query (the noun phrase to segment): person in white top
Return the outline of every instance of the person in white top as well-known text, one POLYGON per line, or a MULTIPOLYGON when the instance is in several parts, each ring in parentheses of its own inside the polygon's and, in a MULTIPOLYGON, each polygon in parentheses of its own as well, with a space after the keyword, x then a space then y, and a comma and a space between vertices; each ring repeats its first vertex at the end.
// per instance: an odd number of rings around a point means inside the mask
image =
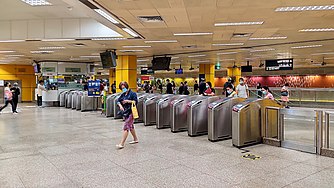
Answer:
POLYGON ((13 99, 12 101, 13 97, 13 95, 10 89, 11 85, 10 83, 6 82, 4 86, 5 86, 4 91, 4 93, 5 105, 0 108, 0 112, 5 108, 9 105, 7 104, 11 104, 13 113, 14 113, 15 109, 14 111, 13 99))
POLYGON ((37 105, 40 107, 42 107, 42 91, 47 91, 44 86, 44 81, 42 80, 40 80, 37 88, 38 89, 37 96, 37 105))
POLYGON ((239 80, 239 84, 236 88, 236 92, 238 97, 241 98, 248 98, 249 96, 249 90, 247 84, 246 85, 243 78, 240 78, 239 80))

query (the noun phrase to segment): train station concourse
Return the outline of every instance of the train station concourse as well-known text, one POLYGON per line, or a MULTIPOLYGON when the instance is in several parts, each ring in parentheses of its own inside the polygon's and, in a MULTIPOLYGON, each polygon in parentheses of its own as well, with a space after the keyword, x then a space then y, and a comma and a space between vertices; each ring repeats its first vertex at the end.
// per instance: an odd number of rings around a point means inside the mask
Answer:
POLYGON ((294 1, 290 0, 58 0, 1 0, 0 13, 0 188, 162 188, 166 187, 235 188, 300 188, 311 187, 334 188, 334 9, 334 2, 329 0, 294 1))

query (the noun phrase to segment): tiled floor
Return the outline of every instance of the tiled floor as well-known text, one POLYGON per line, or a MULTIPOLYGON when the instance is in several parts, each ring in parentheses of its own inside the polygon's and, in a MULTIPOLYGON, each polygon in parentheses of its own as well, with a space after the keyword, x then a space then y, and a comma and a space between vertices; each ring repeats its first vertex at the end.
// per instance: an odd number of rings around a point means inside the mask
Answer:
POLYGON ((157 130, 154 126, 145 127, 141 124, 136 125, 141 144, 133 145, 128 145, 122 150, 116 150, 115 146, 120 140, 122 125, 121 121, 104 118, 97 112, 80 112, 62 108, 45 108, 41 109, 27 106, 21 108, 22 112, 16 116, 5 112, 0 115, 0 188, 15 187, 63 187, 67 188, 76 187, 168 187, 296 187, 334 187, 334 159, 266 145, 259 145, 246 148, 252 153, 262 158, 257 160, 242 159, 243 151, 231 146, 231 140, 212 143, 208 141, 206 136, 191 138, 185 133, 171 133, 169 129, 157 130))

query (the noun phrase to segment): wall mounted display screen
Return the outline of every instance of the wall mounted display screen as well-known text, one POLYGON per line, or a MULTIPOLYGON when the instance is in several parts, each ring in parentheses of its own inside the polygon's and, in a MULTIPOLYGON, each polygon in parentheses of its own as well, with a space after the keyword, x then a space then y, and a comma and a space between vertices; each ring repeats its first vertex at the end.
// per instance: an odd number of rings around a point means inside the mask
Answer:
POLYGON ((176 69, 175 72, 175 74, 183 74, 183 69, 181 67, 180 69, 176 69))
POLYGON ((265 70, 267 71, 271 71, 288 70, 293 70, 293 60, 292 58, 290 59, 284 59, 270 60, 266 60, 265 63, 265 70))
POLYGON ((153 71, 151 67, 144 67, 146 68, 141 68, 141 75, 149 75, 154 74, 154 69, 153 71))
POLYGON ((153 57, 152 64, 152 69, 155 70, 169 70, 171 59, 171 57, 155 57, 154 59, 153 57))
POLYGON ((252 66, 241 66, 241 72, 252 72, 252 66))
POLYGON ((106 52, 100 53, 101 62, 104 69, 105 68, 112 68, 117 66, 117 63, 116 62, 117 56, 115 52, 107 51, 106 52))
POLYGON ((34 69, 34 72, 37 73, 41 73, 41 69, 40 64, 37 63, 33 65, 34 69))

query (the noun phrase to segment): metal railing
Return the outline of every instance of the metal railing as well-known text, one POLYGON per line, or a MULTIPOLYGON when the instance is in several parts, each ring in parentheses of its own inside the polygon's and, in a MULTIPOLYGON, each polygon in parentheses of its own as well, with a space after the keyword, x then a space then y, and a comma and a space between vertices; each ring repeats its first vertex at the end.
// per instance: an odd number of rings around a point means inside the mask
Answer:
POLYGON ((330 112, 326 111, 324 115, 324 125, 321 130, 322 135, 321 136, 321 141, 322 139, 321 146, 321 155, 327 156, 329 157, 333 157, 334 159, 334 148, 331 148, 330 143, 330 132, 331 134, 330 127, 330 116, 333 115, 334 115, 334 112, 330 112))

